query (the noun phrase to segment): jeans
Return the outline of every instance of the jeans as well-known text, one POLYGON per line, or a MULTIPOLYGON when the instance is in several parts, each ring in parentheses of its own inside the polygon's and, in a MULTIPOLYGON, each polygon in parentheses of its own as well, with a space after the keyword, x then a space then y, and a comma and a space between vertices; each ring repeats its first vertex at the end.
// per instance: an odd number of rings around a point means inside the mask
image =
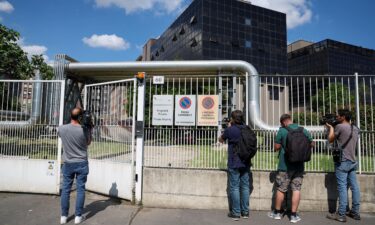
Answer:
POLYGON ((233 215, 248 214, 249 212, 249 196, 250 192, 249 185, 249 168, 247 167, 245 168, 240 168, 236 169, 228 168, 229 195, 229 199, 231 212, 233 215))
POLYGON ((87 180, 87 176, 89 172, 88 161, 72 163, 64 163, 62 168, 63 178, 63 183, 61 197, 61 206, 62 216, 68 216, 69 212, 70 198, 71 188, 75 177, 76 179, 76 188, 77 192, 76 203, 75 216, 81 216, 84 204, 85 198, 85 185, 87 180))
POLYGON ((339 215, 345 215, 348 203, 348 198, 347 191, 349 186, 352 192, 352 212, 359 214, 360 200, 360 192, 359 187, 356 176, 356 171, 358 163, 350 161, 351 160, 347 160, 335 164, 335 173, 337 180, 337 184, 339 200, 339 204, 338 211, 339 215))

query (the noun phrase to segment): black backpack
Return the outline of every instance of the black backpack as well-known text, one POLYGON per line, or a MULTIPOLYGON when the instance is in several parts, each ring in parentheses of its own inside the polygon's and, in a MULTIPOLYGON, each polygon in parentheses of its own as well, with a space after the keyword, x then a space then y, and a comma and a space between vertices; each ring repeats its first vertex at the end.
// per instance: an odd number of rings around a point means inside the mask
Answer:
POLYGON ((286 159, 290 162, 294 163, 299 162, 307 162, 311 160, 311 142, 308 138, 304 133, 304 129, 303 127, 299 127, 296 129, 291 129, 287 127, 284 127, 287 129, 288 133, 286 139, 285 153, 286 159))
POLYGON ((238 155, 241 160, 241 161, 246 163, 250 162, 250 159, 254 157, 257 151, 257 138, 255 133, 248 125, 240 127, 241 135, 238 142, 234 145, 234 153, 238 155))

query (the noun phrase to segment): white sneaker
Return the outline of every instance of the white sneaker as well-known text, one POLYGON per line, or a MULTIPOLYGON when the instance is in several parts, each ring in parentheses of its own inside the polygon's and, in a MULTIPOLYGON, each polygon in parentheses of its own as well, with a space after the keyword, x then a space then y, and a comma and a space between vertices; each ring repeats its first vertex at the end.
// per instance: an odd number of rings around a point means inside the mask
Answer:
POLYGON ((65 216, 61 216, 60 220, 60 224, 66 224, 67 222, 67 217, 65 216))
POLYGON ((281 213, 276 213, 273 211, 268 213, 268 217, 272 218, 276 220, 281 220, 282 216, 281 213))
POLYGON ((290 219, 291 224, 292 223, 296 223, 302 220, 301 219, 299 216, 299 215, 294 216, 292 215, 290 219))
POLYGON ((78 224, 84 221, 85 219, 86 218, 82 215, 83 216, 76 216, 75 219, 75 224, 78 224))

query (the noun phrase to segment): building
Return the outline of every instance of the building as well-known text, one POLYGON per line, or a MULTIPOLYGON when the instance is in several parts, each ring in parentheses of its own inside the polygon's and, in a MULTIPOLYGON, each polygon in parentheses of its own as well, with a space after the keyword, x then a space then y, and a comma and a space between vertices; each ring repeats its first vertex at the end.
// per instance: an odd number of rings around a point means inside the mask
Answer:
POLYGON ((144 48, 144 53, 142 57, 145 60, 159 61, 166 60, 243 60, 253 64, 260 74, 285 74, 287 70, 286 19, 286 14, 253 5, 248 1, 232 0, 194 0, 190 5, 170 26, 159 38, 147 43, 144 48), (151 51, 146 51, 151 46, 151 51))
POLYGON ((293 43, 288 46, 288 74, 295 75, 352 75, 356 72, 360 74, 375 74, 375 50, 364 48, 329 39, 328 39, 315 43, 308 42, 301 40, 293 43))

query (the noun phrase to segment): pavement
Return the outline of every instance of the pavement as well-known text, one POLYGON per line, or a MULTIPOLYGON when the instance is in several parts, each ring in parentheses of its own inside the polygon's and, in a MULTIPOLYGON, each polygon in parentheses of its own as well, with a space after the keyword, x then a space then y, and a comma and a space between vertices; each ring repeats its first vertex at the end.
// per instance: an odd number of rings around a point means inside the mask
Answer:
MULTIPOLYGON (((202 224, 213 225, 241 225, 245 224, 249 225, 278 225, 291 224, 286 216, 281 220, 274 220, 267 217, 267 212, 263 211, 250 211, 250 219, 242 219, 235 221, 227 217, 227 210, 176 209, 150 208, 133 205, 129 202, 87 192, 84 213, 86 220, 81 224, 98 225, 198 225, 202 224)), ((0 225, 50 225, 59 224, 60 214, 60 196, 32 194, 0 193, 0 225)), ((339 222, 326 219, 326 212, 299 212, 302 219, 298 224, 303 225, 318 225, 323 224, 332 225, 343 224, 339 222)), ((362 220, 356 221, 347 217, 347 224, 354 225, 361 224, 365 225, 370 224, 375 224, 375 213, 367 214, 361 213, 362 220)), ((75 193, 73 191, 71 199, 71 206, 70 213, 73 214, 74 210, 75 193)), ((67 224, 74 224, 74 215, 70 215, 67 224)))

